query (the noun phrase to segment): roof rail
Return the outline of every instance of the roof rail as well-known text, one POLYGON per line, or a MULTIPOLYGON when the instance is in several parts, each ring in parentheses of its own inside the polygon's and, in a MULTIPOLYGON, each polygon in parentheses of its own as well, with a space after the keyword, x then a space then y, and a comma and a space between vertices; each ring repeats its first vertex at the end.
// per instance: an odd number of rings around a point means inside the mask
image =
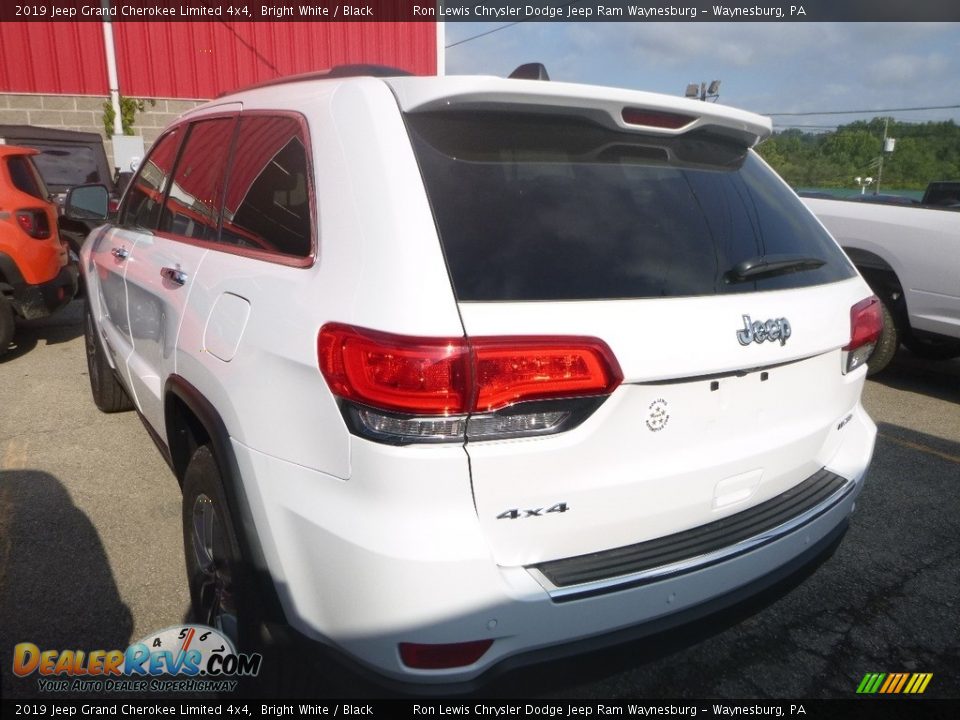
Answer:
POLYGON ((517 79, 534 80, 549 81, 550 79, 547 71, 545 67, 542 63, 535 62, 521 65, 516 68, 508 77, 510 79, 517 79))
POLYGON ((221 93, 218 98, 249 90, 292 83, 316 80, 366 76, 371 77, 389 77, 410 76, 414 74, 405 70, 388 66, 372 64, 346 64, 335 66, 329 69, 279 77, 221 93))

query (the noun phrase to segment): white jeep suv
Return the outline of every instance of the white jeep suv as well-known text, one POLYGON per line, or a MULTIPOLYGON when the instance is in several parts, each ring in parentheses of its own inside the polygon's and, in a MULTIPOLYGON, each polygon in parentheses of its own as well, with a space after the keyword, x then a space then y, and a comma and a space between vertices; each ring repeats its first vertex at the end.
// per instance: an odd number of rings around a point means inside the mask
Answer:
MULTIPOLYGON (((240 639, 281 626, 395 680, 435 683, 471 680, 507 658, 587 640, 617 640, 630 628, 659 628, 725 605, 823 553, 845 530, 872 455, 876 428, 859 403, 869 354, 881 327, 878 301, 824 228, 751 148, 771 132, 768 119, 714 104, 627 90, 493 77, 410 77, 366 69, 280 80, 219 98, 181 116, 157 141, 125 194, 117 221, 91 232, 80 258, 88 289, 86 336, 93 399, 102 411, 136 408, 182 485, 186 561, 196 617, 240 639)), ((97 187, 74 190, 68 212, 104 217, 106 200, 97 187)))

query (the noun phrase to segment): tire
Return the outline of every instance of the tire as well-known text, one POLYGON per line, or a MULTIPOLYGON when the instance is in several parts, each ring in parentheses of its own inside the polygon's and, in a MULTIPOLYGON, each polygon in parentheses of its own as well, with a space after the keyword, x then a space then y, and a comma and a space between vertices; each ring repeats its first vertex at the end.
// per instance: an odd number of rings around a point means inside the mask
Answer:
POLYGON ((116 377, 110 366, 96 331, 90 306, 88 301, 85 305, 84 318, 84 335, 89 379, 93 400, 100 411, 107 413, 126 411, 133 408, 133 404, 125 390, 116 377))
POLYGON ((262 654, 263 660, 259 676, 239 678, 238 691, 245 697, 301 697, 316 687, 316 677, 310 674, 311 662, 289 642, 278 638, 270 638, 253 571, 245 558, 238 539, 237 527, 226 499, 224 480, 210 446, 205 444, 195 451, 184 474, 182 516, 185 563, 191 599, 190 621, 215 628, 231 640, 238 652, 262 654))
POLYGON ((8 350, 13 339, 15 327, 15 322, 12 308, 6 297, 0 293, 0 356, 4 355, 8 350))
POLYGON ((867 376, 873 376, 883 371, 893 359, 898 349, 902 332, 898 321, 889 306, 892 300, 882 295, 878 295, 880 301, 884 327, 874 349, 867 362, 868 368, 867 376))
POLYGON ((194 621, 217 629, 233 641, 238 650, 251 643, 246 631, 252 618, 240 616, 248 608, 247 598, 243 596, 242 557, 232 516, 227 503, 221 473, 209 446, 203 445, 196 450, 190 460, 184 475, 182 515, 185 560, 191 600, 191 614, 194 621))
POLYGON ((922 359, 934 361, 941 361, 953 359, 960 356, 960 340, 949 338, 931 338, 918 336, 911 332, 906 332, 902 340, 903 344, 913 353, 922 359))

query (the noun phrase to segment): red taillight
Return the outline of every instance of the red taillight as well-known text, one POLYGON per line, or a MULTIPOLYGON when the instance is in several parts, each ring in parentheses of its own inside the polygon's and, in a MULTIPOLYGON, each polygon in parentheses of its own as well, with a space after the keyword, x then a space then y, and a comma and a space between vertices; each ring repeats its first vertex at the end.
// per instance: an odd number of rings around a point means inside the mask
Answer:
POLYGON ((400 643, 399 650, 402 662, 408 667, 419 669, 443 669, 468 666, 480 659, 493 643, 491 639, 458 643, 438 644, 400 643))
POLYGON ((851 341, 842 348, 841 369, 844 374, 848 373, 867 363, 874 350, 877 341, 883 329, 883 316, 880 303, 877 297, 871 296, 855 304, 850 310, 851 328, 851 341))
POLYGON ((591 396, 609 394, 623 379, 618 365, 607 345, 598 339, 575 337, 412 338, 336 324, 328 324, 321 329, 318 338, 319 367, 335 395, 379 408, 413 414, 446 415, 493 411, 521 401, 591 396))
POLYGON ((108 201, 108 213, 114 213, 118 211, 119 207, 119 200, 115 198, 111 197, 108 201))
POLYGON ((625 123, 634 125, 670 129, 679 129, 688 125, 697 119, 692 116, 675 113, 626 107, 622 111, 622 118, 625 123))
POLYGON ((16 211, 15 215, 18 223, 22 230, 27 233, 30 237, 37 239, 45 239, 50 237, 50 227, 48 218, 46 212, 41 209, 25 209, 16 211))
POLYGON ((852 307, 850 312, 851 324, 851 341, 842 349, 846 351, 853 351, 865 345, 876 342, 883 330, 883 318, 879 299, 874 295, 859 302, 852 307))
POLYGON ((408 338, 336 324, 328 324, 321 329, 318 339, 318 351, 320 368, 334 394, 380 408, 418 414, 457 414, 467 412, 470 386, 468 352, 463 338, 444 339, 408 338))
POLYGON ((521 401, 609 394, 623 380, 610 349, 599 340, 588 338, 544 338, 522 337, 518 338, 478 338, 470 341, 474 352, 478 393, 474 410, 481 412, 491 411, 521 401))

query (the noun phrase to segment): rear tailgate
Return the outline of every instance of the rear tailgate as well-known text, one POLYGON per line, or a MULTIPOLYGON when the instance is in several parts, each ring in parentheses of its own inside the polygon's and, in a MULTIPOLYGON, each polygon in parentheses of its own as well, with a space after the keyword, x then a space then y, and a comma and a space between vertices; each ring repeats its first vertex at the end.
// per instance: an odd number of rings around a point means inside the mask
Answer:
POLYGON ((857 405, 865 371, 842 373, 842 349, 851 340, 851 308, 871 293, 832 239, 783 182, 748 147, 764 134, 764 119, 699 103, 598 89, 599 98, 548 83, 467 85, 451 97, 433 97, 430 84, 412 80, 395 86, 427 190, 467 338, 533 336, 598 338, 610 346, 624 381, 587 419, 547 436, 468 440, 474 497, 480 521, 498 564, 529 565, 636 543, 696 527, 757 505, 799 484, 827 464, 842 442, 838 427, 857 405))
POLYGON ((632 300, 567 303, 488 304, 460 303, 468 335, 595 335, 607 342, 622 367, 625 382, 588 420, 573 430, 549 437, 468 443, 477 512, 497 562, 504 565, 526 565, 632 544, 702 525, 773 498, 823 468, 838 450, 842 435, 837 426, 858 402, 864 374, 842 375, 840 349, 850 338, 849 308, 868 293, 858 279, 808 289, 702 299, 632 300), (753 319, 788 318, 793 331, 786 343, 740 344, 737 338, 745 313, 753 319))

